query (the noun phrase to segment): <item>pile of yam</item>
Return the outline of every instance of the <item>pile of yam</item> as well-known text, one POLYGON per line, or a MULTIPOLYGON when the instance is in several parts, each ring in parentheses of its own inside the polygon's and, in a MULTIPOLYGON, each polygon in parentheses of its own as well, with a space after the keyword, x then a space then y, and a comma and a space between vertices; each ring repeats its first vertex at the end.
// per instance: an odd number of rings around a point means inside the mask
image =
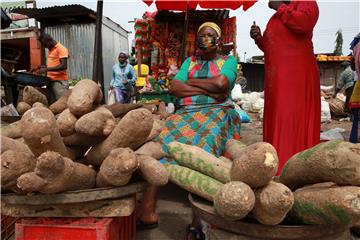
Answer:
POLYGON ((21 112, 21 120, 2 127, 1 154, 1 165, 2 171, 1 182, 2 190, 25 194, 36 192, 44 194, 53 194, 66 191, 88 189, 99 187, 117 187, 127 185, 131 180, 132 176, 136 172, 152 185, 162 186, 168 183, 169 173, 159 160, 167 155, 162 149, 160 143, 152 141, 159 135, 165 123, 141 104, 124 104, 100 105, 103 95, 97 83, 89 79, 83 79, 74 88, 66 92, 60 99, 49 106, 45 96, 35 88, 29 86, 24 89, 23 102, 18 103, 18 108, 21 112))
POLYGON ((256 219, 260 224, 274 226, 284 222, 288 224, 357 224, 360 220, 360 145, 341 141, 330 141, 322 143, 295 155, 288 160, 279 177, 274 177, 278 167, 278 156, 273 146, 268 143, 260 142, 247 146, 238 140, 231 139, 226 142, 226 152, 230 155, 230 159, 220 156, 215 156, 197 147, 175 142, 168 143, 169 155, 179 165, 171 165, 167 166, 170 173, 170 181, 192 193, 197 195, 213 203, 214 209, 219 216, 232 221, 240 220, 246 218, 256 219))

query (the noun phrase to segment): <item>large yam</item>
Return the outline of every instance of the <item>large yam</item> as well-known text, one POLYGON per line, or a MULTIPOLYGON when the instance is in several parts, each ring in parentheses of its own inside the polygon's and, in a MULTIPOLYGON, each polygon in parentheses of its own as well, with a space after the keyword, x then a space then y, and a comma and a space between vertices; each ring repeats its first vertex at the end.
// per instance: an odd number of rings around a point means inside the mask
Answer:
POLYGON ((252 188, 257 188, 262 187, 268 184, 276 173, 278 165, 278 157, 276 151, 272 145, 268 143, 262 142, 258 142, 242 149, 241 150, 238 155, 233 161, 231 172, 231 181, 241 181, 247 184, 252 188))
POLYGON ((90 112, 94 109, 94 105, 95 103, 98 99, 100 94, 102 95, 100 88, 93 80, 87 79, 83 79, 76 84, 72 90, 67 102, 67 105, 71 113, 78 117, 90 112))
POLYGON ((73 90, 69 89, 55 102, 49 106, 49 108, 55 115, 60 113, 64 111, 67 107, 67 102, 70 95, 72 91, 73 90))
POLYGON ((100 165, 105 158, 110 152, 112 150, 116 148, 124 148, 128 147, 135 150, 144 143, 148 136, 152 128, 153 122, 152 114, 148 110, 144 109, 137 109, 131 111, 123 117, 117 125, 112 132, 103 142, 98 145, 94 146, 89 152, 86 158, 89 163, 95 165, 100 165))
POLYGON ((225 148, 225 152, 229 154, 231 159, 233 160, 237 158, 241 152, 246 146, 243 142, 233 139, 229 139, 226 143, 225 148))
POLYGON ((63 138, 63 142, 68 146, 84 146, 91 147, 96 145, 100 143, 104 140, 105 140, 105 137, 96 137, 78 133, 75 133, 71 135, 63 138))
POLYGON ((17 138, 21 138, 22 137, 21 128, 21 123, 19 120, 8 125, 1 127, 1 135, 4 136, 15 139, 17 138))
POLYGON ((62 140, 58 129, 56 125, 56 120, 54 115, 49 109, 41 107, 31 109, 24 114, 21 119, 21 126, 23 137, 26 143, 34 154, 35 156, 39 156, 43 153, 47 151, 53 151, 57 152, 63 156, 71 158, 73 157, 67 150, 65 145, 62 140))
POLYGON ((177 142, 171 142, 168 146, 169 150, 169 154, 171 158, 172 158, 181 165, 185 166, 198 171, 219 181, 225 183, 230 181, 230 170, 229 165, 224 162, 213 155, 198 147, 184 144, 177 142))
POLYGON ((246 184, 238 181, 235 181, 224 184, 217 193, 214 198, 214 207, 216 212, 221 216, 227 219, 235 221, 235 220, 239 220, 243 218, 253 209, 255 202, 255 197, 254 193, 250 187, 246 184))
POLYGON ((108 105, 104 105, 105 108, 112 112, 113 116, 116 118, 125 116, 126 114, 132 110, 142 107, 142 104, 131 104, 113 103, 115 104, 108 105))
POLYGON ((24 143, 17 140, 12 139, 8 137, 2 136, 1 137, 1 153, 3 153, 8 150, 12 150, 16 152, 24 152, 28 153, 33 154, 29 147, 25 144, 24 143))
POLYGON ((49 151, 40 155, 37 160, 35 169, 33 172, 25 173, 18 178, 17 185, 21 190, 27 193, 38 192, 46 194, 57 193, 65 191, 89 189, 95 186, 95 178, 96 172, 91 168, 82 164, 74 162, 70 159, 62 156, 56 152, 49 151))
POLYGON ((110 111, 103 107, 101 107, 92 112, 86 114, 79 118, 75 125, 75 129, 77 133, 80 133, 92 136, 107 136, 112 132, 115 127, 115 118, 110 111))
POLYGON ((39 102, 45 105, 46 106, 48 106, 48 102, 46 96, 39 91, 35 88, 31 86, 26 86, 23 91, 23 101, 32 106, 34 103, 39 102))
POLYGON ((360 220, 360 187, 354 186, 346 186, 340 187, 333 183, 319 183, 321 184, 310 185, 299 189, 294 192, 295 203, 292 209, 289 213, 289 217, 295 222, 308 224, 327 224, 348 225, 353 224, 360 220))
POLYGON ((30 109, 31 109, 31 105, 27 104, 29 103, 24 102, 20 102, 17 104, 17 108, 16 108, 19 114, 19 115, 23 115, 24 113, 30 109))
POLYGON ((149 156, 158 160, 159 160, 162 158, 167 157, 167 153, 164 152, 162 148, 162 145, 158 142, 148 142, 135 151, 136 154, 139 154, 149 156))
POLYGON ((289 159, 283 168, 280 177, 280 181, 292 189, 295 189, 304 185, 330 181, 342 185, 360 185, 360 144, 353 144, 348 142, 333 140, 335 141, 330 141, 319 144, 314 147, 296 154, 289 159))
POLYGON ((147 136, 146 142, 150 141, 157 137, 161 132, 164 127, 165 127, 165 123, 163 121, 156 119, 154 119, 153 124, 152 130, 151 131, 148 137, 147 136))
POLYGON ((282 184, 272 181, 269 184, 262 188, 255 190, 255 204, 254 208, 252 212, 255 217, 261 224, 268 225, 275 225, 279 224, 283 221, 287 214, 291 209, 294 203, 294 198, 293 194, 289 188, 282 184))
POLYGON ((1 154, 1 188, 3 189, 10 190, 16 192, 22 192, 17 186, 17 180, 22 174, 33 171, 35 167, 36 162, 36 158, 32 154, 25 152, 21 152, 9 150, 1 154))
POLYGON ((204 198, 212 202, 216 194, 220 189, 223 185, 222 183, 214 179, 196 171, 188 168, 177 165, 165 165, 165 166, 169 172, 169 179, 171 182, 188 191, 204 198))
POLYGON ((77 121, 77 118, 71 113, 69 109, 67 109, 60 113, 59 115, 57 119, 56 118, 56 123, 59 130, 61 136, 64 137, 72 135, 75 131, 75 125, 77 121))
POLYGON ((135 172, 139 166, 139 162, 134 152, 129 148, 118 148, 111 151, 110 153, 103 162, 97 175, 96 181, 96 185, 99 187, 118 186, 122 186, 127 184, 130 180, 132 176, 133 172, 135 172))
POLYGON ((169 173, 163 164, 162 164, 157 160, 149 156, 143 155, 137 155, 137 159, 138 159, 140 165, 139 170, 142 177, 149 183, 154 186, 163 186, 167 184, 169 179, 169 173))

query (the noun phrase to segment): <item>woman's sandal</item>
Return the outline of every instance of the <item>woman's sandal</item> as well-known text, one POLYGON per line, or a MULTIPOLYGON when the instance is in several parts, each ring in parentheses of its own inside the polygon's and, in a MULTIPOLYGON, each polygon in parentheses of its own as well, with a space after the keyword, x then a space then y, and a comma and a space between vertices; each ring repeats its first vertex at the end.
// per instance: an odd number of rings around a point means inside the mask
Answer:
POLYGON ((186 233, 187 237, 187 240, 205 240, 205 235, 201 229, 198 229, 190 225, 188 225, 186 229, 187 235, 186 233))
POLYGON ((152 223, 146 223, 142 221, 142 220, 138 218, 136 221, 136 229, 140 230, 144 230, 153 229, 158 227, 158 222, 152 223))

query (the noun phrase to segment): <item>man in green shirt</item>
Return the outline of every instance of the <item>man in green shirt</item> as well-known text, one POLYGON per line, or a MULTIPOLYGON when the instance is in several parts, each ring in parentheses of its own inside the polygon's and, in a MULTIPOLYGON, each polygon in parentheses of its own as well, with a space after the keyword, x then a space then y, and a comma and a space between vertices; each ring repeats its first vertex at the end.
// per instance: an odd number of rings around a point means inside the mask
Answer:
POLYGON ((351 97, 353 91, 354 85, 355 72, 352 70, 350 62, 343 62, 340 66, 344 69, 340 76, 339 80, 337 83, 336 89, 334 94, 333 97, 335 98, 338 92, 340 92, 344 87, 345 89, 346 100, 345 103, 345 108, 344 106, 345 112, 347 112, 350 116, 349 104, 348 104, 351 97))

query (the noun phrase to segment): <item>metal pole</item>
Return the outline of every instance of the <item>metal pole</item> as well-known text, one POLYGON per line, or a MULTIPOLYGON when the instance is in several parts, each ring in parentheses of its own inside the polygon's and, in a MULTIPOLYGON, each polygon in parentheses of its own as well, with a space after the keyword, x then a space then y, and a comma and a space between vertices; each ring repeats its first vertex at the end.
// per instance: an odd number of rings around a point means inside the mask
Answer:
POLYGON ((182 63, 185 59, 186 47, 187 34, 188 32, 189 16, 189 0, 187 0, 187 6, 185 14, 184 31, 182 42, 182 48, 181 61, 182 63))
MULTIPOLYGON (((96 21, 95 34, 94 54, 93 65, 93 80, 97 82, 101 85, 101 89, 104 94, 104 79, 103 74, 102 43, 102 28, 103 8, 103 2, 102 0, 98 0, 97 3, 96 21)), ((104 97, 102 101, 104 102, 104 97)))

